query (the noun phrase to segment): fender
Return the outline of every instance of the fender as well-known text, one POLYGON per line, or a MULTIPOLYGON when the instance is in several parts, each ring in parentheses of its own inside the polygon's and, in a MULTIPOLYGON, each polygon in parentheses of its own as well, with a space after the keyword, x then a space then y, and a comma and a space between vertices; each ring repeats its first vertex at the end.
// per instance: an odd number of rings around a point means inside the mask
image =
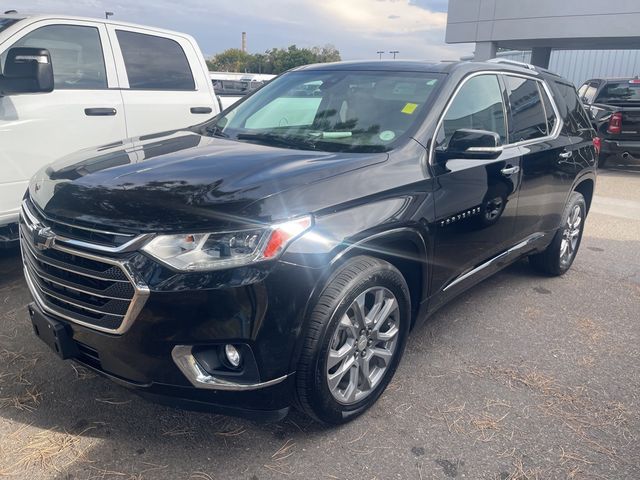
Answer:
MULTIPOLYGON (((419 258, 409 259, 421 262, 421 284, 418 289, 420 296, 416 303, 411 302, 418 307, 414 313, 413 325, 417 316, 425 310, 424 300, 428 298, 428 293, 430 282, 430 272, 428 260, 432 254, 431 242, 427 241, 429 230, 423 223, 416 225, 394 227, 388 230, 372 233, 362 234, 351 240, 345 240, 334 250, 334 254, 325 266, 318 268, 319 274, 308 300, 299 317, 299 323, 294 330, 304 332, 304 326, 317 300, 343 264, 356 255, 370 254, 380 257, 386 253, 377 246, 400 241, 409 241, 415 246, 419 258)), ((293 372, 298 361, 303 342, 295 341, 295 348, 290 361, 289 371, 293 372)))

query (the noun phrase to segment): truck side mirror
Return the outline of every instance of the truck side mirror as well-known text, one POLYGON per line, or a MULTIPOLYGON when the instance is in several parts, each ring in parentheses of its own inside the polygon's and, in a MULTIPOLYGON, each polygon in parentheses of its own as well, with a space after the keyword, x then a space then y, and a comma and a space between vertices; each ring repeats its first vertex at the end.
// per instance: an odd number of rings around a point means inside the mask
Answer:
POLYGON ((30 93, 48 93, 54 90, 54 77, 50 53, 47 49, 18 47, 9 49, 6 59, 3 74, 0 78, 0 95, 12 95, 30 93))

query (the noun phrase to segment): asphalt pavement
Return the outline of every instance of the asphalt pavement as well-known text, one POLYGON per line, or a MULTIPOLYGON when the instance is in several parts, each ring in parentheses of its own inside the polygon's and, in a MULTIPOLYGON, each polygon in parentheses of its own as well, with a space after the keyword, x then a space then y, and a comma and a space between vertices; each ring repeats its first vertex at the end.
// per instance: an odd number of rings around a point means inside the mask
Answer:
POLYGON ((31 300, 22 276, 19 251, 0 251, 0 477, 23 479, 126 479, 349 479, 640 479, 640 167, 621 166, 601 172, 581 248, 571 271, 561 278, 548 278, 532 273, 526 261, 519 262, 459 297, 412 334, 402 363, 387 391, 368 413, 340 429, 323 427, 295 412, 279 423, 263 424, 216 415, 182 411, 152 404, 70 362, 62 362, 32 335, 25 307, 31 300))

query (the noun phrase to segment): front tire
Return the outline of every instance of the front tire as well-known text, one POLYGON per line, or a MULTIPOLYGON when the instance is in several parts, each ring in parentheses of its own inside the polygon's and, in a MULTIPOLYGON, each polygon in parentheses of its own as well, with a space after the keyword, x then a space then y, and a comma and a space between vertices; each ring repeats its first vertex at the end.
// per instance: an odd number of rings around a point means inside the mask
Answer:
POLYGON ((347 261, 332 277, 317 301, 308 321, 301 354, 297 367, 296 384, 297 403, 304 412, 319 421, 331 424, 345 423, 361 414, 374 404, 391 380, 403 353, 410 326, 411 314, 409 290, 402 274, 392 265, 382 260, 366 256, 358 256, 347 261))
POLYGON ((572 192, 565 207, 562 217, 561 226, 556 233, 552 242, 544 251, 538 254, 531 255, 529 258, 530 264, 537 270, 548 275, 557 276, 564 274, 568 271, 572 264, 578 251, 581 242, 586 216, 586 203, 583 195, 578 192, 572 192))

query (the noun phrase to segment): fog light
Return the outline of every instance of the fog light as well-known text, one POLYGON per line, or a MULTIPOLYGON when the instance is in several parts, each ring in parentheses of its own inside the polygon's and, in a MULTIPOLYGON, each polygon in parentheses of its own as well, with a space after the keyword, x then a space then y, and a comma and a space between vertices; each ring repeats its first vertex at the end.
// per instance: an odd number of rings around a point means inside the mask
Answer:
POLYGON ((240 366, 241 361, 241 357, 239 352, 234 346, 230 344, 226 344, 224 349, 227 360, 232 367, 236 368, 240 366))

